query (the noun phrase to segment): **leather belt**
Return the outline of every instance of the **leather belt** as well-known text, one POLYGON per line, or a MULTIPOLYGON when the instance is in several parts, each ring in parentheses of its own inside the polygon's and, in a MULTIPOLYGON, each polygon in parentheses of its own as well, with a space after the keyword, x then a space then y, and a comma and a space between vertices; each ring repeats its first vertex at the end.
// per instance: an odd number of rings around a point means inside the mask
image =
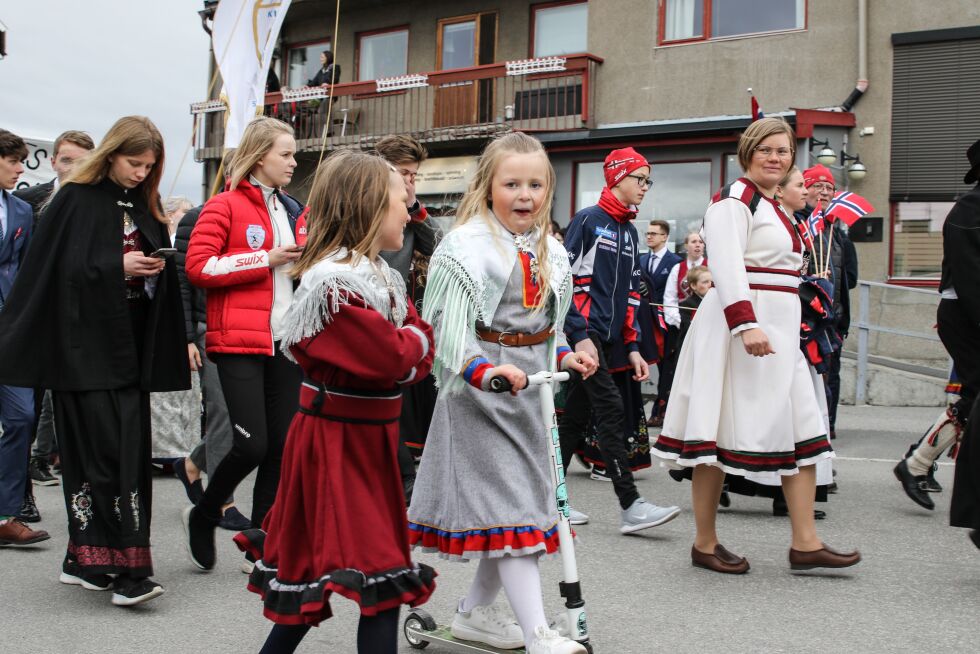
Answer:
POLYGON ((481 340, 498 344, 507 347, 519 347, 536 345, 546 341, 555 333, 551 327, 536 333, 528 333, 500 332, 489 330, 477 329, 477 335, 481 340))

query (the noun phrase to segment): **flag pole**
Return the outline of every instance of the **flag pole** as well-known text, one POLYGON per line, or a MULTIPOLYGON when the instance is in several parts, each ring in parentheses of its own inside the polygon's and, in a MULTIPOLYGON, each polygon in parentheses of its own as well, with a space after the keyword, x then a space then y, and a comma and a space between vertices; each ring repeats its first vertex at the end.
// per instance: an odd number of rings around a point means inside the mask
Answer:
POLYGON ((833 232, 836 222, 836 221, 830 223, 831 225, 828 239, 827 248, 825 270, 829 270, 831 260, 833 232))

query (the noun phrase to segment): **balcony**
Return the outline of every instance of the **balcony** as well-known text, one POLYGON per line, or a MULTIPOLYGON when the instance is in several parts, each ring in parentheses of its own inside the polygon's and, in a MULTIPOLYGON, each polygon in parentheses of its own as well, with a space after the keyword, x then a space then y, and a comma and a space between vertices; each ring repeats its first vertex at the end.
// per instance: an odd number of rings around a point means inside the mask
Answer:
MULTIPOLYGON (((320 151, 326 121, 331 122, 324 145, 325 149, 352 148, 370 149, 381 137, 395 133, 411 135, 424 144, 465 140, 482 140, 507 131, 565 131, 593 127, 594 79, 601 58, 588 54, 500 63, 378 80, 336 84, 333 88, 319 87, 288 89, 266 96, 265 113, 294 125, 299 152, 320 151)), ((219 100, 192 105, 195 124, 194 153, 197 161, 221 158, 224 137, 225 107, 219 100)))

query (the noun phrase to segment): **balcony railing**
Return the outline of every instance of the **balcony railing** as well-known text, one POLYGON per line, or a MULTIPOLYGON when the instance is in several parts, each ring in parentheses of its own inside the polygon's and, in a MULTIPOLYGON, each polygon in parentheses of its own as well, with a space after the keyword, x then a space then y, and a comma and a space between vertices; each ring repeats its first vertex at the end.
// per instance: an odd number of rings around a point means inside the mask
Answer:
MULTIPOLYGON (((424 143, 486 138, 510 130, 537 131, 561 131, 593 127, 595 72, 602 59, 588 54, 500 63, 378 80, 288 90, 266 96, 265 114, 282 119, 295 127, 299 151, 319 151, 328 114, 330 124, 324 146, 328 150, 353 147, 367 149, 383 136, 394 133, 408 134, 424 143)), ((225 108, 221 101, 210 101, 192 106, 195 122, 195 159, 200 160, 221 158, 224 138, 225 108)))

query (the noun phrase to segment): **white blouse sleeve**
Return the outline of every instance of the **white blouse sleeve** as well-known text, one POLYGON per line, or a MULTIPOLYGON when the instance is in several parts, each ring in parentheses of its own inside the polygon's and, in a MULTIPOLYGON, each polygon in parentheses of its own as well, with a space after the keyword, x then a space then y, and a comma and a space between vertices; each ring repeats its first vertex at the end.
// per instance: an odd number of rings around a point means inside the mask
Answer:
POLYGON ((750 299, 749 287, 744 258, 752 217, 750 209, 736 198, 726 198, 711 205, 706 212, 704 223, 704 240, 711 253, 709 266, 716 291, 719 296, 730 331, 733 336, 743 331, 758 327, 755 314, 750 299))
POLYGON ((680 328, 680 312, 677 306, 679 300, 677 290, 677 283, 680 265, 679 262, 672 267, 667 279, 663 298, 665 322, 669 325, 680 328))

